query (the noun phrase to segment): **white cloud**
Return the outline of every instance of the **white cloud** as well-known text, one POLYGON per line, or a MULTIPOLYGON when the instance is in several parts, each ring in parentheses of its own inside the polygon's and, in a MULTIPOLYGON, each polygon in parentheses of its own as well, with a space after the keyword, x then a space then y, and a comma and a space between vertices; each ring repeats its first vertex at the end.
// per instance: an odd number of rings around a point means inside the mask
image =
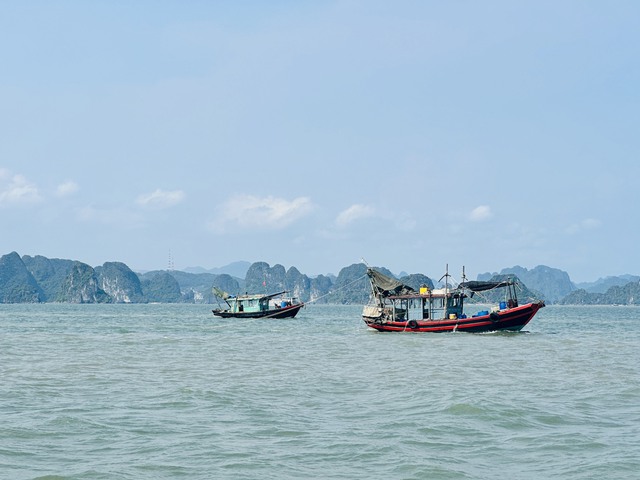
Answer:
POLYGON ((145 207, 167 208, 178 204, 184 200, 185 196, 184 192, 180 190, 168 191, 158 189, 151 193, 138 196, 135 203, 145 207))
POLYGON ((231 198, 221 206, 221 217, 211 225, 212 229, 219 232, 224 232, 229 224, 246 229, 282 229, 308 214, 312 210, 313 206, 309 198, 305 197, 300 197, 291 201, 271 196, 261 198, 249 195, 239 195, 231 198))
POLYGON ((71 195, 78 190, 78 185, 74 182, 69 180, 57 186, 56 191, 56 196, 63 197, 71 195))
POLYGON ((475 222, 479 222, 487 220, 492 217, 491 207, 484 205, 480 205, 472 210, 469 216, 470 220, 475 222))
POLYGON ((340 213, 336 219, 336 224, 342 227, 346 226, 355 221, 362 218, 367 218, 372 216, 376 213, 373 207, 366 205, 358 204, 354 204, 340 213))
POLYGON ((3 169, 0 172, 0 180, 10 179, 8 183, 0 182, 0 205, 7 204, 22 204, 39 202, 41 199, 37 186, 26 179, 23 175, 18 174, 11 176, 9 170, 3 169))
POLYGON ((598 228, 601 226, 601 222, 599 220, 591 218, 587 218, 578 223, 571 225, 565 229, 566 233, 571 235, 575 234, 580 233, 587 230, 593 230, 598 228))

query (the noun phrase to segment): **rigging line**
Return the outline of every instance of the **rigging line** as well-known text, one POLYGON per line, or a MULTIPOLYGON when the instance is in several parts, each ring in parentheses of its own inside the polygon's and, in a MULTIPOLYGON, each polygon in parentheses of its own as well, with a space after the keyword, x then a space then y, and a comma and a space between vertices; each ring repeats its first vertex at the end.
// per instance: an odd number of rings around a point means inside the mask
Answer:
MULTIPOLYGON (((361 280, 367 276, 366 272, 365 274, 350 282, 340 287, 336 290, 331 291, 326 294, 319 297, 313 300, 306 302, 300 302, 304 305, 310 304, 316 302, 321 299, 325 297, 333 294, 357 282, 361 280)), ((269 318, 278 315, 282 311, 278 311, 266 316, 260 318, 269 318)), ((247 318, 247 320, 251 320, 251 318, 247 318)))
MULTIPOLYGON (((482 292, 475 292, 475 295, 479 296, 487 303, 492 303, 491 299, 482 292)), ((503 287, 494 287, 492 288, 484 291, 487 292, 492 292, 497 289, 503 287)))
MULTIPOLYGON (((478 295, 477 296, 481 297, 481 299, 485 302, 480 302, 483 303, 491 303, 490 299, 482 293, 480 292, 476 292, 475 291, 474 296, 478 295)), ((494 289, 491 289, 487 291, 491 291, 494 289)))
MULTIPOLYGON (((307 305, 316 302, 321 299, 325 297, 333 294, 357 282, 361 280, 367 276, 366 272, 364 275, 342 286, 336 290, 328 292, 328 293, 308 302, 302 302, 303 305, 307 305)), ((278 315, 282 311, 277 311, 272 314, 266 316, 261 318, 269 318, 278 315)))
MULTIPOLYGON (((476 295, 480 297, 486 301, 486 303, 491 303, 491 300, 481 292, 475 292, 474 296, 475 295, 476 295)), ((518 289, 521 293, 524 291, 522 286, 521 286, 519 282, 516 282, 515 285, 516 289, 518 289)), ((487 290, 484 291, 486 292, 491 292, 498 289, 504 287, 494 287, 487 290)), ((505 291, 505 295, 506 297, 506 293, 505 291)))
POLYGON ((333 290, 315 299, 303 303, 308 304, 313 303, 325 297, 336 293, 344 289, 361 280, 367 276, 366 272, 365 274, 350 282, 340 287, 336 290, 333 290))
MULTIPOLYGON (((282 311, 280 310, 281 311, 277 311, 272 314, 268 315, 267 316, 258 318, 259 319, 265 318, 269 318, 279 315, 277 314, 281 314, 282 311)), ((306 305, 306 303, 302 302, 302 306, 306 305)), ((254 320, 256 319, 255 317, 254 320)))

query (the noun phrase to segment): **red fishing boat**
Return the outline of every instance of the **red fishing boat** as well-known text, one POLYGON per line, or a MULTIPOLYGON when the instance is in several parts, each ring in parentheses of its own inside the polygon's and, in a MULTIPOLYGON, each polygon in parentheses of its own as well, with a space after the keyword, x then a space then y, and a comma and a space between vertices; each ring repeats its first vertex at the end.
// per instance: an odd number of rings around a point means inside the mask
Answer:
POLYGON ((484 282, 478 281, 463 282, 455 287, 449 287, 449 274, 445 274, 444 289, 429 289, 423 286, 418 293, 412 288, 369 267, 367 271, 372 290, 369 304, 364 307, 362 316, 364 321, 370 328, 384 332, 449 332, 460 331, 468 332, 519 331, 528 324, 541 307, 546 306, 542 300, 519 305, 516 292, 517 280, 510 278, 505 280, 484 282), (464 314, 464 299, 472 296, 477 292, 493 290, 499 288, 505 291, 504 300, 489 310, 483 310, 471 315, 464 314))

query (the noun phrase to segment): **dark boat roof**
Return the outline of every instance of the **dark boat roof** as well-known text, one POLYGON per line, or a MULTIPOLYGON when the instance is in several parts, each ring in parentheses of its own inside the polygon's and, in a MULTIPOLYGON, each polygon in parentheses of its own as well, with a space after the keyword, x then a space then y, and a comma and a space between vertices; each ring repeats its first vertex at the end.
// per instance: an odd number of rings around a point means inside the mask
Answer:
POLYGON ((393 278, 387 276, 371 268, 367 268, 367 274, 370 279, 373 288, 376 294, 384 296, 399 295, 410 295, 415 291, 412 287, 408 286, 393 278))
POLYGON ((506 287, 515 283, 510 277, 509 279, 500 281, 472 281, 464 282, 459 285, 459 288, 465 288, 475 292, 490 290, 496 288, 506 287))
POLYGON ((427 299, 432 298, 438 298, 453 297, 457 298, 461 296, 467 297, 461 290, 454 288, 450 288, 446 290, 444 289, 436 289, 430 290, 426 293, 417 293, 417 292, 405 294, 397 295, 388 295, 388 298, 392 300, 412 299, 425 298, 427 299))
POLYGON ((278 293, 266 294, 248 294, 233 296, 229 296, 227 300, 253 300, 270 299, 279 296, 283 294, 288 293, 287 291, 276 292, 278 293))
POLYGON ((445 291, 445 289, 434 289, 425 294, 420 294, 413 292, 402 293, 398 295, 386 295, 390 298, 395 299, 407 299, 424 297, 425 298, 435 298, 448 296, 452 296, 456 297, 462 295, 466 296, 464 293, 464 288, 473 292, 478 292, 505 287, 516 284, 513 279, 508 279, 501 281, 470 281, 459 284, 457 288, 452 288, 445 291))

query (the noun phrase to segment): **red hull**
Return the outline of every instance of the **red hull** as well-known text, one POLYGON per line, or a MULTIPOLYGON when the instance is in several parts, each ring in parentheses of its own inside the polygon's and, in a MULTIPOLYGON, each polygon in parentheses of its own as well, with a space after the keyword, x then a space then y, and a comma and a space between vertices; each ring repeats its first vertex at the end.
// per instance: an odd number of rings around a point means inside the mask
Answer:
POLYGON ((481 316, 464 318, 436 320, 408 320, 410 321, 380 323, 371 318, 363 317, 366 324, 373 329, 384 332, 446 332, 461 331, 478 333, 496 331, 520 331, 535 315, 540 308, 544 307, 544 302, 535 302, 481 316))

